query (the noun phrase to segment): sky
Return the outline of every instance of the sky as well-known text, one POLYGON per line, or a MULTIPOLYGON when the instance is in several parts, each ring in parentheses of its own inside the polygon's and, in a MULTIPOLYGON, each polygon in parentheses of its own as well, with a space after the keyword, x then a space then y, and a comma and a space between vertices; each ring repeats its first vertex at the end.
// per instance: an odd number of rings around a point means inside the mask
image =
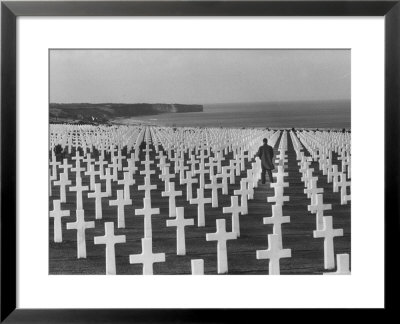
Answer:
POLYGON ((350 100, 351 71, 351 57, 350 50, 262 50, 147 50, 50 50, 50 103, 171 103, 194 104, 244 103, 263 102, 296 101, 350 100))

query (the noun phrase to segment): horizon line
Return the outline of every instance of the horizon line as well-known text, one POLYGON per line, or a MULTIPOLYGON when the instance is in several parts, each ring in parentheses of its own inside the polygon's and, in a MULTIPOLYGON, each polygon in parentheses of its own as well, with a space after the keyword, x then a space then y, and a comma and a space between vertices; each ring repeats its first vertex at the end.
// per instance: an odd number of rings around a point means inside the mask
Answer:
POLYGON ((278 103, 285 103, 318 102, 351 102, 351 98, 339 98, 337 99, 310 99, 288 100, 282 100, 260 101, 253 101, 231 102, 220 102, 214 103, 216 102, 202 103, 180 103, 174 102, 176 103, 154 102, 49 102, 49 104, 80 104, 101 105, 105 105, 112 104, 116 105, 120 104, 121 105, 144 104, 151 104, 155 105, 157 104, 180 105, 216 105, 239 104, 255 104, 278 103))

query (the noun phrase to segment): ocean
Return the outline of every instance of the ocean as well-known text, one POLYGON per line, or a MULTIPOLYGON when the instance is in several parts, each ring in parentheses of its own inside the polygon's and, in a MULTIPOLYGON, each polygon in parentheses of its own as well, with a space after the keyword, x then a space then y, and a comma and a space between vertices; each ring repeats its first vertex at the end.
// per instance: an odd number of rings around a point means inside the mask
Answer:
POLYGON ((118 123, 129 124, 135 124, 139 122, 144 122, 155 125, 168 126, 213 127, 253 127, 312 128, 335 128, 340 129, 342 128, 351 129, 351 106, 350 101, 319 101, 307 102, 296 102, 228 104, 204 105, 204 112, 176 113, 167 113, 158 115, 146 116, 136 116, 132 118, 124 119, 118 119, 118 123))

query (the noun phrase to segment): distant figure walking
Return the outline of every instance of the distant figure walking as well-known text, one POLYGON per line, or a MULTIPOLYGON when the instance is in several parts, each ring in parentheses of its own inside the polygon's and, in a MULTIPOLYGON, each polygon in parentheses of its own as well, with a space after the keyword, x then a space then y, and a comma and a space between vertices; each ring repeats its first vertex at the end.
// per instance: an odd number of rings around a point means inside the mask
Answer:
POLYGON ((268 172, 270 183, 274 182, 272 175, 272 171, 275 167, 274 168, 273 158, 274 154, 273 149, 272 147, 268 145, 268 141, 265 137, 263 140, 263 144, 259 149, 257 155, 260 159, 261 160, 262 172, 261 176, 262 178, 262 184, 265 184, 266 178, 266 172, 268 172))

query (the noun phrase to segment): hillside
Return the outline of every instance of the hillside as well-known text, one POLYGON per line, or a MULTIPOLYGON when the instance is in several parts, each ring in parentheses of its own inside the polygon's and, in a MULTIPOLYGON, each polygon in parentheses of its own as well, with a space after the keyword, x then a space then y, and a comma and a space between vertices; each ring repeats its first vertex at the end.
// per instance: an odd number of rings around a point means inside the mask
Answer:
POLYGON ((100 104, 78 103, 71 104, 55 103, 50 103, 49 108, 49 117, 50 123, 66 122, 101 123, 108 123, 109 120, 121 117, 128 117, 150 115, 155 115, 163 113, 174 113, 197 112, 203 112, 203 105, 169 104, 150 104, 146 103, 130 104, 100 104))

